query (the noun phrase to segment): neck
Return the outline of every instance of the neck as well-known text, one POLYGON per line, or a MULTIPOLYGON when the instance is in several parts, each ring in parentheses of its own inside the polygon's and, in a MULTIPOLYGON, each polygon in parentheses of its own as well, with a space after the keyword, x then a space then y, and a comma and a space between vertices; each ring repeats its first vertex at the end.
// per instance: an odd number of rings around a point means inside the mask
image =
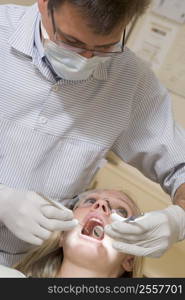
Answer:
POLYGON ((113 278, 118 277, 118 274, 112 274, 112 271, 111 274, 107 272, 103 272, 99 270, 97 271, 92 269, 87 266, 88 267, 83 267, 72 262, 66 259, 64 259, 61 267, 59 273, 58 271, 57 277, 62 278, 113 278))

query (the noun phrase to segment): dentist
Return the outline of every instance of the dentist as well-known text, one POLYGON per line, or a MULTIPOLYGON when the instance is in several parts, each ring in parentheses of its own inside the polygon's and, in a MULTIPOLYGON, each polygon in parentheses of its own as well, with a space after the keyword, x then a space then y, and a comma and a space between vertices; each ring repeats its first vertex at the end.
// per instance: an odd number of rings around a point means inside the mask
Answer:
POLYGON ((150 4, 150 0, 117 0, 113 1, 95 0, 38 0, 36 4, 30 7, 11 5, 0 5, 0 84, 1 88, 0 103, 0 264, 11 265, 16 262, 34 245, 40 245, 56 230, 69 230, 77 224, 71 211, 59 209, 46 199, 51 198, 62 205, 87 188, 97 170, 100 162, 110 149, 127 163, 135 167, 152 180, 160 184, 164 191, 172 197, 172 204, 164 210, 147 213, 144 218, 138 218, 134 222, 126 224, 121 220, 114 222, 104 230, 115 239, 113 246, 119 251, 144 256, 159 257, 174 243, 185 239, 185 134, 181 127, 173 120, 170 97, 166 89, 160 84, 151 70, 124 45, 125 30, 127 25, 134 16, 140 16, 150 4))

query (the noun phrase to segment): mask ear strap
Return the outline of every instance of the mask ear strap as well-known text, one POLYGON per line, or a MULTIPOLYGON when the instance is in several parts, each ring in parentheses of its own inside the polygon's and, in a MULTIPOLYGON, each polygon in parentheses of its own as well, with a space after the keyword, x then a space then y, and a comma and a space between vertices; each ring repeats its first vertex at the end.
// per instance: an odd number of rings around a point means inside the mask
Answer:
POLYGON ((56 29, 54 17, 54 10, 52 7, 51 12, 51 16, 53 28, 54 35, 56 33, 56 29))
POLYGON ((45 40, 49 40, 50 39, 48 34, 41 20, 41 33, 43 37, 45 40))

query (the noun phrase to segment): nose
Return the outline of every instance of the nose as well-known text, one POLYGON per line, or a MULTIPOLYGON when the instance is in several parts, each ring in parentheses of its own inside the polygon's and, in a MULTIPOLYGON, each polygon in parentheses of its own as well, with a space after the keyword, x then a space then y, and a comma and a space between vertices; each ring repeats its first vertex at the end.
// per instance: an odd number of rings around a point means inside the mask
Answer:
POLYGON ((99 200, 95 202, 91 208, 92 210, 97 211, 97 210, 100 211, 106 215, 110 215, 111 211, 106 200, 99 200))
POLYGON ((88 59, 94 57, 94 55, 92 51, 85 50, 81 53, 79 54, 88 59))

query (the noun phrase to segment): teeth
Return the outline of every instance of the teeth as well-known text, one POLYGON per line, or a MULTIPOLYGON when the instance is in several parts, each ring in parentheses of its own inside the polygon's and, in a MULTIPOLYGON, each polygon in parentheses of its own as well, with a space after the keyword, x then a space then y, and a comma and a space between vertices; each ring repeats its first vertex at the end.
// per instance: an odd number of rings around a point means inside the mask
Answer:
POLYGON ((89 220, 97 222, 101 224, 103 223, 98 219, 94 218, 92 218, 89 220))
POLYGON ((96 239, 96 237, 101 238, 104 233, 104 230, 102 226, 95 226, 93 230, 93 235, 96 239))

